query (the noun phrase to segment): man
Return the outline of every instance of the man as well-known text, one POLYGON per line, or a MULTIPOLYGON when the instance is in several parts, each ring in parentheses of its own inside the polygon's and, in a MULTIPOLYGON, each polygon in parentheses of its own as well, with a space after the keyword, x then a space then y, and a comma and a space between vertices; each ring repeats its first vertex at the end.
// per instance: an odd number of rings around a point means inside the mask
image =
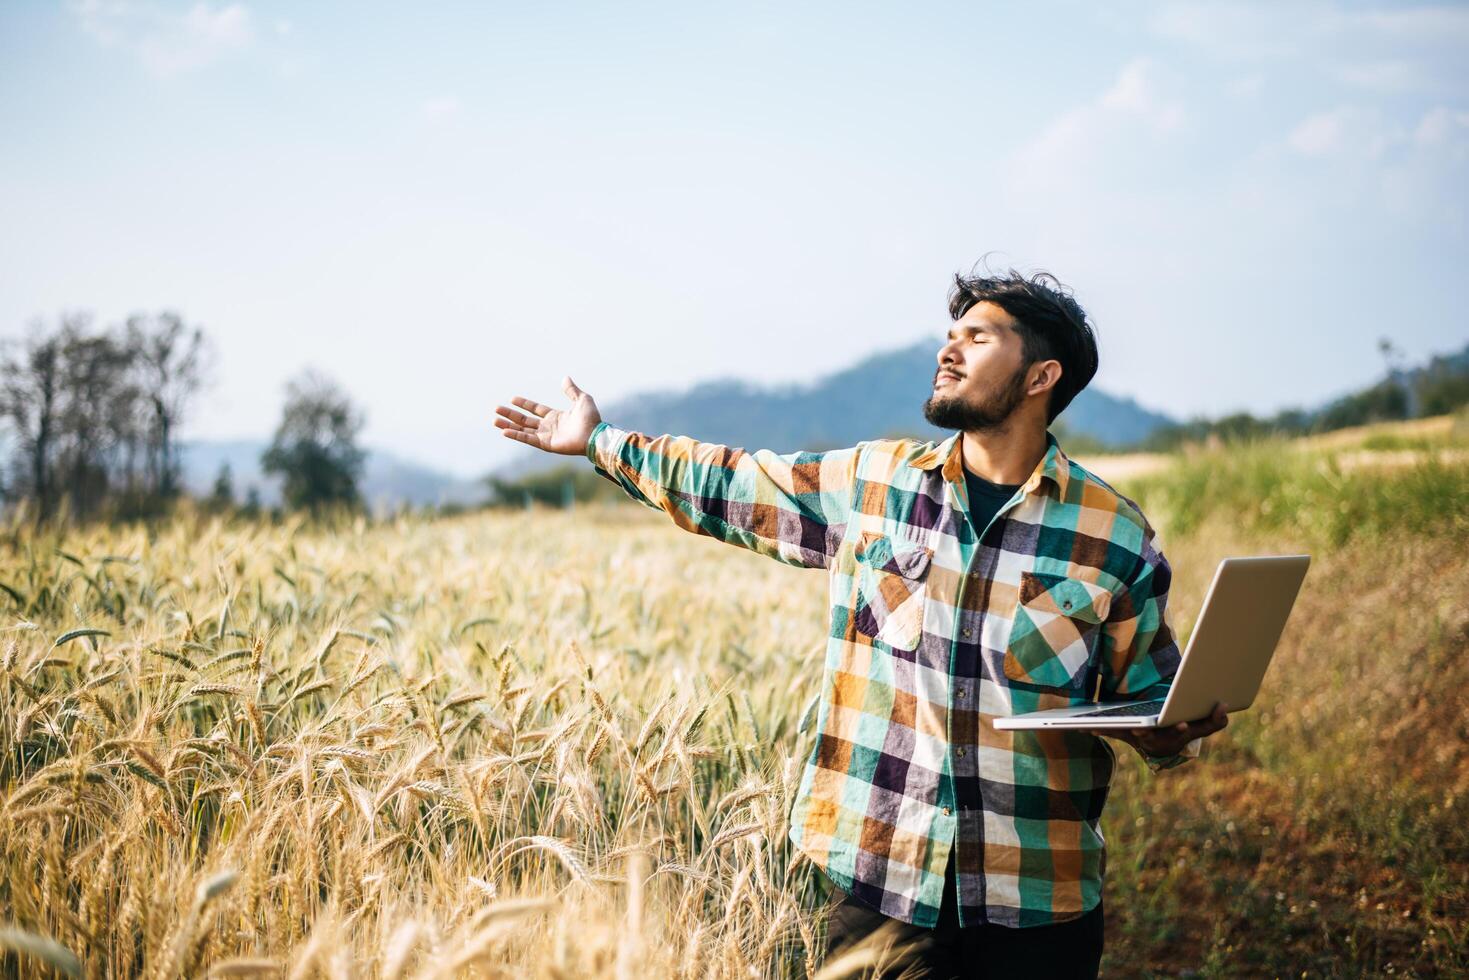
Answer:
POLYGON ((1201 721, 1148 732, 994 729, 994 717, 1099 700, 1164 697, 1181 657, 1166 615, 1171 571, 1137 505, 1065 455, 1047 428, 1097 372, 1097 347, 1083 310, 1061 284, 1044 272, 1028 278, 1012 271, 1002 276, 956 276, 948 307, 953 324, 940 351, 925 418, 957 433, 940 443, 883 439, 839 450, 781 455, 624 431, 602 421, 591 397, 564 378, 570 408, 559 411, 518 396, 494 420, 505 436, 554 453, 582 453, 637 501, 665 511, 678 526, 796 565, 829 570, 831 621, 816 738, 792 812, 790 838, 834 883, 830 952, 842 950, 881 927, 907 949, 905 960, 939 976, 1095 976, 1102 951, 1104 842, 1098 825, 1116 758, 1104 735, 1131 744, 1155 772, 1197 756, 1199 739, 1226 726, 1223 706, 1201 721))

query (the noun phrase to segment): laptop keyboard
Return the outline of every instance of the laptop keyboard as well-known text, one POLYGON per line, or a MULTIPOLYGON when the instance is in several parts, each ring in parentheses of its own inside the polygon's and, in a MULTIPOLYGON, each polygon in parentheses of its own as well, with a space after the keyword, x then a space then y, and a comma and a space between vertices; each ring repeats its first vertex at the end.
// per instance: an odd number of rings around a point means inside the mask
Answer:
POLYGON ((1159 700, 1145 702, 1129 703, 1103 709, 1081 713, 1081 717, 1102 716, 1143 716, 1155 714, 1161 711, 1164 702, 1159 700))

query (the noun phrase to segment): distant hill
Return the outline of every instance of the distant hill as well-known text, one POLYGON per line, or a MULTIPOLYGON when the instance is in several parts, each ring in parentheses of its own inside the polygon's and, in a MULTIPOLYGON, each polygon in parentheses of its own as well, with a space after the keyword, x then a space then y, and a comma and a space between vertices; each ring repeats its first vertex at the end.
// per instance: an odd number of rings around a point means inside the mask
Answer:
MULTIPOLYGON (((442 473, 384 452, 369 450, 365 463, 361 489, 365 502, 376 512, 390 511, 401 505, 479 504, 487 496, 485 484, 479 480, 466 480, 442 473)), ((236 499, 242 502, 251 486, 257 488, 262 505, 273 506, 281 501, 281 480, 265 475, 261 468, 260 458, 268 444, 262 440, 202 441, 185 442, 181 446, 184 484, 189 493, 201 496, 209 495, 222 464, 229 462, 236 499)))
MULTIPOLYGON (((854 365, 805 385, 763 386, 736 380, 720 380, 703 383, 684 391, 643 393, 600 407, 603 417, 620 427, 650 433, 675 433, 733 446, 771 449, 782 452, 850 446, 861 440, 906 435, 942 440, 951 432, 930 426, 922 417, 922 404, 928 395, 940 339, 936 338, 867 357, 854 365)), ((1058 420, 1071 432, 1087 436, 1107 446, 1129 446, 1174 420, 1091 386, 1080 393, 1058 420)), ((569 459, 530 452, 495 471, 497 478, 512 479, 568 464, 569 459)))
MULTIPOLYGON (((603 416, 621 427, 649 433, 671 432, 734 446, 790 452, 852 445, 864 439, 907 435, 940 440, 950 433, 927 425, 920 413, 935 366, 938 337, 869 356, 856 364, 803 385, 761 385, 734 379, 705 382, 681 391, 649 391, 601 406, 603 416)), ((1092 387, 1083 390, 1057 421, 1071 438, 1082 437, 1106 447, 1124 449, 1218 422, 1182 423, 1138 405, 1136 401, 1092 387)), ((490 495, 485 480, 459 478, 384 452, 369 451, 363 483, 364 498, 379 513, 403 505, 479 504, 490 495)), ((1361 412, 1356 402, 1379 400, 1383 389, 1431 393, 1422 407, 1440 411, 1444 382, 1469 374, 1469 344, 1464 349, 1436 357, 1422 367, 1395 371, 1374 386, 1333 399, 1315 409, 1286 412, 1300 426, 1321 425, 1340 415, 1344 425, 1361 412)), ((267 507, 280 502, 280 481, 264 477, 258 460, 266 445, 263 440, 194 441, 183 445, 184 481, 191 494, 208 495, 222 462, 230 462, 236 496, 242 500, 252 484, 267 507)), ((492 472, 497 479, 510 481, 568 466, 590 470, 590 464, 577 457, 552 456, 525 449, 518 458, 492 472)), ((1403 405, 1412 416, 1419 405, 1403 405)))
MULTIPOLYGON (((847 446, 864 439, 908 435, 939 440, 950 433, 927 425, 920 412, 934 368, 937 337, 902 348, 869 356, 858 363, 804 385, 764 386, 734 379, 705 382, 683 391, 646 392, 601 406, 604 417, 622 427, 650 433, 674 432, 728 445, 788 452, 847 446)), ((1421 410, 1446 411, 1465 399, 1463 388, 1469 375, 1469 346, 1433 358, 1424 366, 1392 371, 1383 381, 1312 408, 1281 413, 1300 428, 1332 428, 1375 410, 1385 391, 1407 399, 1404 404, 1385 399, 1411 418, 1421 410)), ((491 494, 484 479, 462 479, 385 452, 369 450, 362 487, 366 501, 378 513, 404 505, 480 504, 491 494)), ((1081 436, 1107 447, 1129 448, 1185 429, 1218 427, 1231 420, 1181 422, 1091 386, 1079 394, 1058 421, 1072 438, 1081 436)), ((199 441, 183 443, 184 484, 191 494, 208 495, 222 463, 229 461, 236 498, 242 501, 252 485, 257 488, 263 506, 280 503, 280 480, 265 477, 259 466, 265 440, 199 441)), ((589 469, 586 460, 525 450, 521 457, 495 470, 492 475, 507 482, 566 466, 589 469)), ((9 438, 0 433, 0 450, 9 455, 9 438)))

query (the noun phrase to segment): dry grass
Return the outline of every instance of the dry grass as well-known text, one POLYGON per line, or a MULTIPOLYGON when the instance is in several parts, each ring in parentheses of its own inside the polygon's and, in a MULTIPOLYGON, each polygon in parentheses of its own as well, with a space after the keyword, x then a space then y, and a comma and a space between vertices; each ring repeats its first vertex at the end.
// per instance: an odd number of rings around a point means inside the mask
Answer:
POLYGON ((483 975, 736 975, 804 969, 816 939, 811 868, 792 863, 783 837, 796 776, 795 707, 817 681, 822 609, 817 578, 674 536, 639 513, 556 516, 492 516, 325 531, 180 522, 158 533, 93 529, 57 541, 17 535, 0 574, 14 593, 0 656, 3 917, 74 952, 89 975, 173 976, 272 970, 285 974, 455 975, 473 963, 483 975))
POLYGON ((1469 969, 1469 633, 1469 556, 1462 540, 1449 537, 1355 542, 1332 552, 1299 537, 1252 542, 1224 520, 1215 520, 1190 537, 1164 545, 1176 571, 1174 607, 1183 625, 1196 613, 1217 559, 1233 554, 1313 552, 1313 563, 1258 702, 1207 747, 1203 762, 1154 777, 1133 767, 1115 784, 1104 820, 1110 847, 1107 890, 1111 976, 1176 976, 1196 969, 1201 976, 1448 976, 1469 969))
MULTIPOLYGON (((785 843, 787 813, 811 735, 797 731, 819 683, 826 623, 824 578, 672 530, 662 516, 632 506, 336 527, 228 525, 186 516, 163 528, 89 528, 54 537, 11 528, 0 558, 0 973, 108 976, 832 976, 865 970, 874 954, 823 965, 823 882, 785 843)), ((1318 556, 1260 702, 1193 764, 1153 778, 1139 763, 1123 769, 1108 807, 1108 975, 1442 975, 1466 968, 1469 633, 1469 560, 1459 531, 1319 539, 1251 528, 1216 512, 1163 542, 1176 571, 1173 611, 1186 628, 1220 556, 1306 549, 1318 556)))

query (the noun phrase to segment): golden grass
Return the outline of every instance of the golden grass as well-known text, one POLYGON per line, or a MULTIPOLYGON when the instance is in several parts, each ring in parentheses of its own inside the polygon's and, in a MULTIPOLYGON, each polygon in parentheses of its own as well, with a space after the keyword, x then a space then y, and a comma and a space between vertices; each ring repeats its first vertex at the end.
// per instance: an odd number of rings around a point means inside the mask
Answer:
POLYGON ((14 593, 0 652, 2 910, 34 942, 58 942, 95 975, 297 974, 454 975, 474 964, 484 975, 743 975, 808 962, 817 935, 810 868, 791 861, 783 834, 798 771, 793 716, 819 675, 823 611, 819 578, 681 536, 630 510, 593 514, 494 515, 328 531, 177 522, 153 536, 140 529, 79 531, 60 541, 17 532, 0 573, 14 593))

